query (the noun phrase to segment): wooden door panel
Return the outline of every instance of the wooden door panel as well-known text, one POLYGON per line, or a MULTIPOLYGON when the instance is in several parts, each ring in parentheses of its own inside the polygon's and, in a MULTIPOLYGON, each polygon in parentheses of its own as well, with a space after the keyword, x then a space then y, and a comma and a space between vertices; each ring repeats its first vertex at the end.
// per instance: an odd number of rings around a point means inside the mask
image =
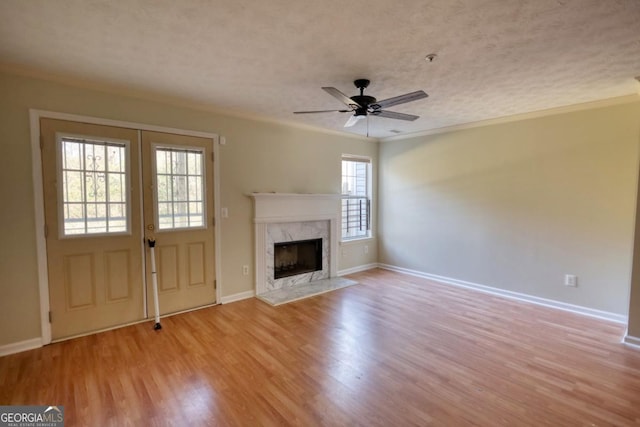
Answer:
POLYGON ((159 277, 158 282, 159 288, 159 292, 165 293, 170 292, 177 292, 179 289, 179 278, 178 245, 172 245, 164 246, 158 245, 156 250, 159 255, 158 266, 159 264, 158 273, 159 277))
POLYGON ((130 263, 132 256, 130 250, 116 250, 105 252, 105 284, 107 292, 107 302, 121 302, 125 300, 130 300, 132 296, 132 291, 131 286, 133 281, 130 263))
POLYGON ((43 184, 45 211, 48 277, 51 315, 52 340, 56 340, 129 323, 145 318, 144 301, 142 235, 139 169, 140 161, 138 135, 136 130, 50 119, 41 119, 43 184), (78 153, 73 152, 72 147, 81 148, 78 153), (124 200, 115 200, 116 193, 124 200))
POLYGON ((73 310, 96 306, 96 281, 94 253, 82 253, 80 254, 72 254, 64 256, 64 287, 67 298, 66 310, 73 310))
MULTIPOLYGON (((147 237, 156 240, 155 249, 160 313, 165 314, 215 303, 215 261, 213 220, 214 216, 213 169, 213 143, 211 139, 144 131, 141 136, 143 157, 143 177, 144 225, 147 237), (190 212, 182 217, 170 217, 169 212, 175 213, 186 207, 190 209, 195 206, 196 218, 201 211, 203 217, 195 219, 195 226, 188 225, 194 218, 190 212), (166 157, 158 156, 158 151, 177 153, 173 163, 167 162, 166 157), (178 158, 186 159, 188 155, 190 159, 201 159, 200 163, 179 164, 178 158), (196 197, 197 203, 192 201, 191 197, 196 197), (182 191, 185 199, 179 198, 182 191), (156 164, 159 158, 163 163, 156 164), (197 195, 202 192, 202 199, 197 195)), ((150 259, 147 265, 148 304, 150 315, 154 315, 150 259)))
POLYGON ((206 242, 202 241, 202 242, 189 243, 187 246, 187 252, 188 256, 187 260, 188 276, 188 286, 192 287, 197 286, 202 286, 206 285, 206 268, 205 259, 206 255, 205 250, 206 242))

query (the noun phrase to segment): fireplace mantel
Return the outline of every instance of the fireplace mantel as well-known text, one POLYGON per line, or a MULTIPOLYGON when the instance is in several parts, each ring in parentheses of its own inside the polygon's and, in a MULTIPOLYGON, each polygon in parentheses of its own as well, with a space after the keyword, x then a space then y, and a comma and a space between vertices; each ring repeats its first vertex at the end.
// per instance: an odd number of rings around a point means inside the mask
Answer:
POLYGON ((254 199, 254 223, 281 222, 310 221, 316 220, 327 219, 340 216, 340 206, 339 202, 341 198, 341 194, 289 193, 253 193, 249 195, 254 199))
POLYGON ((267 259, 268 253, 273 254, 267 247, 268 242, 267 235, 268 227, 273 224, 300 223, 318 221, 328 221, 329 227, 329 254, 328 259, 329 277, 335 277, 337 273, 338 235, 340 211, 340 194, 309 194, 287 193, 253 193, 249 195, 254 201, 255 247, 255 280, 256 294, 260 295, 267 291, 267 259))

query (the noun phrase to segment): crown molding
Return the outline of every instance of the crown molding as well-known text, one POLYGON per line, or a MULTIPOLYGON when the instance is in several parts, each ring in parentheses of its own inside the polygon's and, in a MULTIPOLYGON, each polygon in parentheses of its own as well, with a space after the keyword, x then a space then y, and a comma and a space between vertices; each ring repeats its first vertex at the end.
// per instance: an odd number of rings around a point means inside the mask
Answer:
POLYGON ((419 137, 451 132, 519 121, 573 112, 606 107, 631 103, 640 102, 640 93, 636 93, 617 97, 564 106, 501 117, 479 121, 466 123, 427 130, 413 133, 387 137, 378 139, 381 142, 385 142, 409 139, 419 137))
POLYGON ((329 129, 282 119, 276 119, 255 113, 248 113, 214 105, 193 101, 183 97, 166 95, 160 93, 119 84, 101 82, 83 77, 63 74, 9 63, 0 63, 0 72, 13 75, 47 81, 73 87, 133 98, 147 101, 163 103, 173 106, 216 114, 224 117, 248 120, 269 124, 290 127, 308 131, 371 142, 379 142, 377 138, 329 129))
POLYGON ((43 80, 79 88, 167 104, 178 107, 217 114, 224 117, 248 120, 269 124, 291 127, 303 130, 364 141, 375 142, 384 142, 402 140, 425 136, 531 119, 560 114, 624 104, 640 101, 640 89, 637 93, 611 98, 564 106, 478 121, 449 126, 393 136, 377 138, 329 129, 282 119, 277 119, 254 113, 249 113, 230 109, 210 104, 196 102, 182 97, 166 95, 151 91, 111 83, 107 83, 82 77, 58 73, 11 63, 0 62, 0 72, 43 80))

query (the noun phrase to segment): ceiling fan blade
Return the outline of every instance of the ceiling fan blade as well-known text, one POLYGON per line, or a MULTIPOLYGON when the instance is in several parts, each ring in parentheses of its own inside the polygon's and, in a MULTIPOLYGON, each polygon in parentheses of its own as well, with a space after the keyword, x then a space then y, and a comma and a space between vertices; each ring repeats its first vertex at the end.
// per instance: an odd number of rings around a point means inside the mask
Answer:
POLYGON ((333 87, 322 87, 322 89, 346 105, 352 110, 354 110, 361 107, 359 104, 337 89, 333 87))
POLYGON ((380 117, 410 121, 413 121, 419 118, 419 116, 396 112, 384 110, 377 110, 379 111, 374 111, 369 114, 371 114, 380 117))
POLYGON ((428 97, 428 94, 421 90, 417 91, 394 97, 379 101, 368 106, 374 110, 378 110, 392 106, 410 102, 414 101, 428 97))
POLYGON ((295 114, 307 114, 318 113, 337 112, 350 112, 353 110, 317 110, 315 111, 297 111, 292 113, 295 114))
POLYGON ((367 117, 366 115, 352 115, 345 124, 344 127, 351 127, 361 120, 367 117))

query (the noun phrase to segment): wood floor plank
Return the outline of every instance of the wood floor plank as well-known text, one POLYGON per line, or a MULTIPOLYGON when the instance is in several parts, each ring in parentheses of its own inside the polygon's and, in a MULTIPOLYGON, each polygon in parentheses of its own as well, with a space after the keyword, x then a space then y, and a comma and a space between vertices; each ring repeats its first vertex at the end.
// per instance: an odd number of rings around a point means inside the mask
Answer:
POLYGON ((445 425, 450 426, 640 426, 640 351, 620 344, 624 325, 525 303, 384 270, 371 270, 349 276, 360 284, 312 298, 276 307, 252 299, 164 318, 162 331, 153 331, 151 322, 49 345, 43 348, 0 358, 0 404, 65 405, 66 426, 98 425, 113 426, 169 425, 274 426, 288 425, 367 426, 445 425))

